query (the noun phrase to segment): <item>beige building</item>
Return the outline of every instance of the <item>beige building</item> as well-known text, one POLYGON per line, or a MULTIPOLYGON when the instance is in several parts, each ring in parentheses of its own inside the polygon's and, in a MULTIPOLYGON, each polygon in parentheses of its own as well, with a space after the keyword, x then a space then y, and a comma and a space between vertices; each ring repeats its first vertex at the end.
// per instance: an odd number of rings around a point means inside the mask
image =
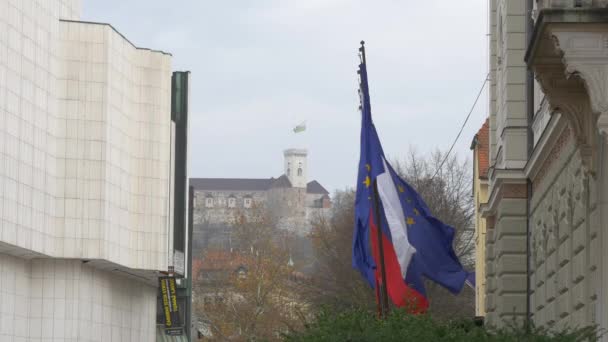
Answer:
POLYGON ((487 176, 489 164, 489 118, 483 125, 474 137, 471 146, 471 150, 473 150, 473 197, 475 209, 475 232, 474 236, 475 244, 475 270, 476 274, 475 301, 475 315, 481 317, 485 316, 485 286, 486 282, 485 275, 485 261, 486 221, 480 214, 481 205, 487 203, 488 189, 488 185, 487 176))
POLYGON ((514 317, 524 320, 528 316, 536 325, 558 329, 595 324, 608 329, 608 191, 608 150, 605 137, 608 123, 608 1, 584 0, 490 0, 491 37, 490 42, 490 165, 488 173, 488 203, 481 206, 481 213, 487 220, 485 314, 487 323, 500 326, 514 317))

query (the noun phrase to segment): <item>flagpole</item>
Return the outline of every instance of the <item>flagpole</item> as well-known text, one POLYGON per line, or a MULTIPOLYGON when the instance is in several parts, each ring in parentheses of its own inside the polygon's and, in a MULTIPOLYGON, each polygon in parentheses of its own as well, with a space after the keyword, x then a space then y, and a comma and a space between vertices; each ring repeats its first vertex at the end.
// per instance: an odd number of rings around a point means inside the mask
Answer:
MULTIPOLYGON (((389 304, 387 291, 386 270, 385 263, 381 221, 381 212, 379 204, 379 197, 376 180, 374 178, 373 185, 374 195, 375 217, 377 232, 377 238, 379 254, 379 266, 381 271, 382 283, 379 289, 380 299, 381 317, 386 317, 389 310, 389 304)), ((361 40, 361 46, 359 50, 361 54, 361 63, 366 66, 365 42, 361 40)), ((363 89, 365 100, 371 111, 371 105, 369 99, 369 91, 367 83, 363 89)), ((365 80, 367 80, 367 73, 365 76, 365 80)))
POLYGON ((385 263, 383 241, 382 235, 381 216, 381 212, 379 204, 379 198, 376 179, 373 183, 374 194, 375 218, 377 229, 377 236, 379 253, 380 261, 380 267, 381 271, 382 283, 380 287, 381 299, 382 316, 385 317, 387 316, 389 309, 389 304, 387 290, 386 270, 385 263))

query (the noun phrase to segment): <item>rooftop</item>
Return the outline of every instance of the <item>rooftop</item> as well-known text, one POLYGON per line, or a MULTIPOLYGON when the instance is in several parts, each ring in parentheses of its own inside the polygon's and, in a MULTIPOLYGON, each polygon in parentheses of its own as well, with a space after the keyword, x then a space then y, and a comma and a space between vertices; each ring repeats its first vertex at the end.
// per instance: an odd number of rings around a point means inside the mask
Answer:
POLYGON ((487 179, 488 172, 489 166, 489 119, 487 119, 474 137, 471 146, 472 150, 476 151, 476 157, 478 161, 478 174, 480 179, 487 179))
MULTIPOLYGON (((190 183, 196 190, 211 191, 240 191, 263 192, 275 187, 292 187, 291 181, 284 175, 282 175, 278 178, 249 179, 245 178, 191 178, 190 183)), ((314 180, 307 184, 307 193, 328 195, 329 193, 320 183, 314 180)))

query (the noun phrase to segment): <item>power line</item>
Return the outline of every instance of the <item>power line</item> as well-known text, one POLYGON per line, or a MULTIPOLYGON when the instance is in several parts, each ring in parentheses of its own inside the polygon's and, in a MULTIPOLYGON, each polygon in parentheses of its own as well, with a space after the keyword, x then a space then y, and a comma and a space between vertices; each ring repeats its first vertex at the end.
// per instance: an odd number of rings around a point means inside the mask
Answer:
POLYGON ((442 168, 444 164, 448 158, 454 147, 462 133, 464 128, 470 117, 487 83, 489 79, 489 73, 488 73, 471 108, 466 118, 461 127, 459 132, 451 146, 449 150, 442 161, 440 165, 436 170, 435 174, 431 177, 431 181, 433 180, 442 168))

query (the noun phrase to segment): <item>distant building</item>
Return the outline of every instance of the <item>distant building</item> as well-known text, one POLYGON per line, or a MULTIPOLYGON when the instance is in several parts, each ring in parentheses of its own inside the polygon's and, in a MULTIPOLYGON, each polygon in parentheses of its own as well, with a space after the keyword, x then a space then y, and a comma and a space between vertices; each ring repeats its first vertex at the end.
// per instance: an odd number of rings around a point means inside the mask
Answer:
POLYGON ((471 146, 471 150, 473 150, 473 195, 475 210, 475 216, 474 220, 475 226, 475 232, 474 236, 475 242, 475 267, 476 277, 475 300, 475 308, 476 316, 485 316, 485 286, 486 282, 485 275, 485 254, 486 226, 485 219, 481 217, 480 206, 487 202, 488 177, 487 179, 489 164, 489 118, 483 125, 474 137, 471 146))
POLYGON ((307 151, 303 149, 289 149, 284 151, 284 174, 276 178, 249 179, 243 178, 191 178, 190 183, 195 192, 194 223, 194 243, 202 248, 212 246, 216 247, 221 246, 229 248, 226 233, 227 229, 232 223, 237 213, 247 213, 256 210, 265 210, 276 221, 279 228, 301 235, 306 235, 310 230, 311 226, 310 221, 320 215, 326 215, 331 207, 329 193, 317 180, 307 181, 307 151), (216 235, 212 232, 217 229, 216 235))
POLYGON ((172 83, 171 54, 137 47, 108 24, 80 21, 81 2, 77 0, 2 0, 0 4, 0 166, 0 275, 1 293, 0 341, 154 341, 156 337, 158 276, 174 267, 184 276, 186 248, 185 174, 176 172, 185 169, 185 145, 178 151, 179 142, 185 142, 186 117, 171 116, 172 83))

